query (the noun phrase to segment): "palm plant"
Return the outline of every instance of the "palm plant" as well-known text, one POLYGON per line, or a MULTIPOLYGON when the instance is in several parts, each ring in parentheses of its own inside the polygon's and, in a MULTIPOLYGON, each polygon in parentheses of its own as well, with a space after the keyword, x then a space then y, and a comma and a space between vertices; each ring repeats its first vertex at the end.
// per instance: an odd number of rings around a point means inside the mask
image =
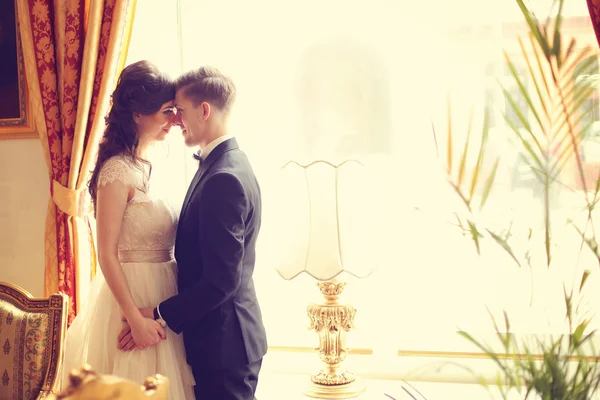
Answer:
MULTIPOLYGON (((503 85, 502 90, 518 123, 513 118, 505 117, 518 151, 536 180, 543 188, 543 230, 544 262, 547 267, 551 266, 553 249, 551 192, 556 187, 578 194, 585 205, 586 219, 582 225, 571 223, 581 238, 581 250, 589 250, 600 260, 596 234, 592 216, 599 201, 600 179, 590 188, 586 178, 582 157, 581 145, 589 133, 592 122, 584 123, 590 111, 589 100, 595 89, 590 79, 574 81, 573 77, 575 72, 591 75, 596 64, 595 52, 589 47, 578 47, 575 39, 565 40, 562 34, 564 0, 554 0, 551 15, 542 23, 521 0, 516 1, 530 30, 527 39, 519 39, 519 46, 526 69, 526 74, 533 90, 527 89, 522 76, 517 70, 514 57, 504 52, 505 61, 511 76, 533 117, 531 123, 523 112, 513 94, 503 85), (567 166, 573 167, 578 183, 575 187, 564 181, 567 166)), ((466 332, 459 332, 462 336, 482 350, 499 368, 498 384, 505 399, 513 389, 524 393, 524 399, 533 396, 550 400, 576 399, 581 400, 591 399, 600 384, 600 373, 594 351, 592 341, 594 332, 589 332, 590 318, 579 318, 577 303, 591 271, 585 271, 578 285, 571 289, 564 288, 563 294, 570 334, 550 340, 539 338, 530 343, 510 333, 510 319, 505 311, 503 328, 491 317, 502 349, 500 353, 466 332)), ((477 252, 481 251, 481 241, 490 239, 505 251, 519 267, 526 263, 531 267, 531 258, 514 250, 510 228, 502 232, 483 227, 477 216, 481 214, 493 191, 500 159, 489 157, 489 128, 485 117, 478 146, 474 146, 471 124, 468 129, 465 141, 460 144, 453 133, 452 113, 449 102, 446 138, 445 168, 449 182, 465 207, 467 212, 455 215, 459 226, 472 239, 477 252), (469 160, 475 160, 474 167, 468 168, 469 160)), ((434 129, 436 147, 439 139, 434 129)))

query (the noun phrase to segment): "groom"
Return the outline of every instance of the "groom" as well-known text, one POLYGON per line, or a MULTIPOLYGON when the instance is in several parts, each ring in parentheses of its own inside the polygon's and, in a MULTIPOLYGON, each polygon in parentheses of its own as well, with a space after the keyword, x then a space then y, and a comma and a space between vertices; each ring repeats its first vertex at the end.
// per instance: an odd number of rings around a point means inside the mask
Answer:
POLYGON ((201 67, 178 78, 176 96, 177 122, 181 127, 185 143, 188 147, 197 146, 201 149, 199 156, 200 165, 187 192, 182 208, 176 240, 175 257, 178 263, 178 294, 159 304, 150 315, 156 319, 162 319, 173 332, 184 334, 187 362, 191 365, 196 383, 196 398, 214 400, 253 400, 262 360, 267 350, 266 336, 252 277, 255 264, 255 246, 261 223, 261 196, 259 186, 246 155, 239 149, 236 140, 227 134, 227 122, 236 94, 235 86, 231 79, 212 67, 201 67))

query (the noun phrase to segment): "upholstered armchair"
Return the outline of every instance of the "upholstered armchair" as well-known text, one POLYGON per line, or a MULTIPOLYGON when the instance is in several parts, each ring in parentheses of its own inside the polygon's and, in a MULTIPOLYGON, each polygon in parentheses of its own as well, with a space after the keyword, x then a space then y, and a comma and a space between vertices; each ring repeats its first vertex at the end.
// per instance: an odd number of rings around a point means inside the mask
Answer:
POLYGON ((72 371, 69 376, 69 385, 57 396, 51 395, 48 400, 168 400, 168 378, 159 375, 147 378, 143 385, 121 378, 110 375, 100 375, 93 371, 90 366, 85 365, 78 371, 72 371))
POLYGON ((62 360, 64 342, 67 326, 67 315, 68 297, 62 294, 54 294, 47 298, 34 298, 25 290, 9 283, 0 282, 0 400, 45 399, 53 392, 58 382, 58 373, 62 360))

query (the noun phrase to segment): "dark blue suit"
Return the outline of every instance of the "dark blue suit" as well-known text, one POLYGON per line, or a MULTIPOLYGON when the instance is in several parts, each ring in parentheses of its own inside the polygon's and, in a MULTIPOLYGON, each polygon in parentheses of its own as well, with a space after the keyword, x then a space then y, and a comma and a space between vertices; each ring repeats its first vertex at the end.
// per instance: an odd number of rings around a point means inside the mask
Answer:
POLYGON ((188 190, 181 212, 175 248, 175 257, 178 263, 178 282, 179 294, 160 303, 160 313, 170 329, 177 333, 183 332, 187 359, 193 370, 196 381, 196 395, 199 400, 242 400, 253 399, 262 359, 267 350, 266 335, 252 277, 255 265, 255 246, 261 223, 261 198, 259 186, 246 155, 239 149, 235 139, 228 139, 214 148, 200 166, 188 190))

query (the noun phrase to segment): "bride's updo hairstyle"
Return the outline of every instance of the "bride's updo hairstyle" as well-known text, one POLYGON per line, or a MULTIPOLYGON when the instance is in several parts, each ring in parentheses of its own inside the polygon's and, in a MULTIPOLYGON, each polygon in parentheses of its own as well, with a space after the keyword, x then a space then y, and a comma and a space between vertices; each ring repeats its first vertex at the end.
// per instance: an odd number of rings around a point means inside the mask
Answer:
POLYGON ((99 147, 97 161, 88 185, 90 194, 95 206, 97 197, 97 188, 99 173, 104 163, 113 156, 122 155, 136 167, 144 171, 144 165, 151 167, 149 162, 137 156, 137 152, 139 144, 139 136, 138 127, 134 119, 134 114, 150 115, 158 112, 163 104, 174 99, 176 91, 175 83, 150 62, 144 60, 131 64, 122 70, 116 88, 112 94, 109 115, 105 118, 106 126, 105 131, 99 147))

